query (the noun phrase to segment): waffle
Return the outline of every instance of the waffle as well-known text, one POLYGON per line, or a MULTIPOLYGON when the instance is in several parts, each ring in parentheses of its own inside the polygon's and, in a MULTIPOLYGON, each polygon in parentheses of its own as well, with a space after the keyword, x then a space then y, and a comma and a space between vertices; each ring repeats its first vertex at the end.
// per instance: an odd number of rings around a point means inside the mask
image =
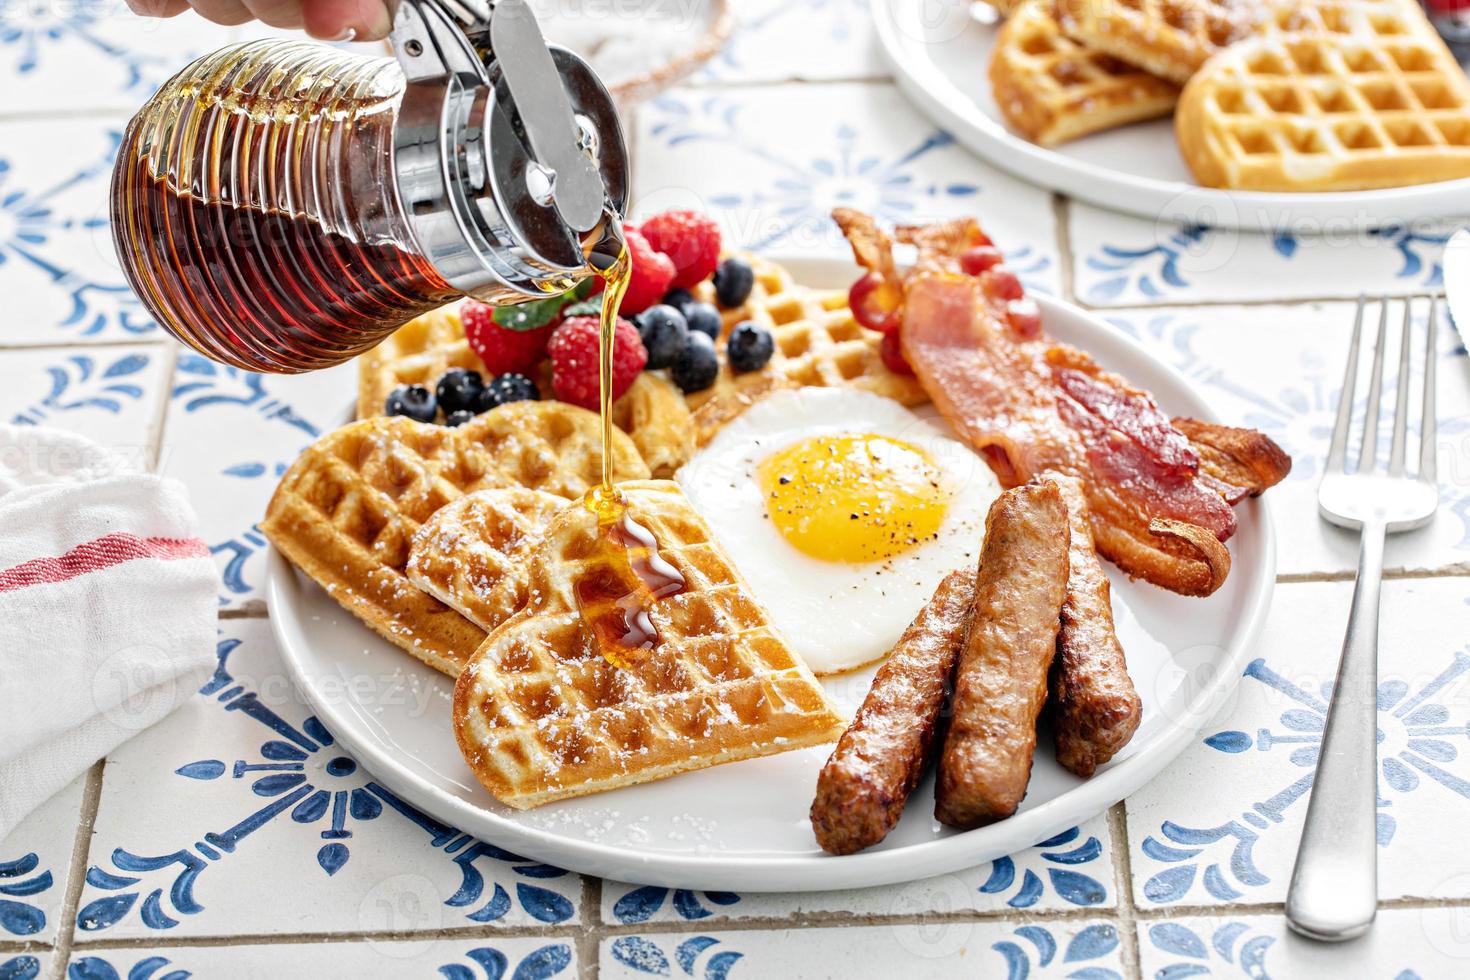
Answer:
MULTIPOLYGON (((886 396, 908 406, 925 403, 928 396, 915 378, 896 374, 883 365, 878 348, 882 336, 859 325, 851 316, 845 290, 817 290, 795 283, 788 270, 756 256, 746 256, 755 271, 755 284, 745 304, 722 312, 722 339, 736 324, 750 319, 771 329, 776 349, 770 361, 759 371, 735 374, 725 362, 721 342, 721 369, 714 386, 686 397, 694 415, 697 445, 704 446, 721 427, 765 395, 778 388, 802 386, 855 388, 886 396)), ((694 291, 699 299, 714 302, 713 284, 704 282, 694 291)))
POLYGON ((1092 50, 1109 55, 1165 79, 1182 85, 1216 52, 1251 34, 1267 14, 1265 0, 1060 0, 1061 24, 1068 35, 1092 50))
POLYGON ((525 561, 550 519, 569 503, 565 498, 523 486, 474 491, 438 509, 414 535, 405 574, 414 585, 456 611, 486 632, 492 631, 526 603, 525 561))
POLYGON ((552 520, 529 565, 531 604, 488 636, 456 683, 453 714, 456 737, 466 760, 489 791, 505 805, 522 809, 569 797, 600 792, 723 763, 752 758, 836 740, 843 726, 814 677, 767 623, 766 614, 676 484, 662 480, 621 484, 630 517, 653 533, 661 555, 683 574, 685 591, 652 602, 649 609, 661 642, 620 668, 608 662, 584 623, 573 588, 598 567, 588 559, 598 536, 597 518, 585 507, 567 507, 552 520))
POLYGON ((695 424, 689 407, 683 395, 675 385, 659 373, 644 372, 638 376, 623 397, 613 403, 613 420, 615 425, 627 432, 655 477, 668 478, 693 455, 695 447, 695 424))
POLYGON ((1393 34, 1274 33, 1236 45, 1210 61, 1183 91, 1175 123, 1181 152, 1197 180, 1205 186, 1266 191, 1345 191, 1410 185, 1470 176, 1470 83, 1442 42, 1417 13, 1413 15, 1424 26, 1393 34))
POLYGON ((457 303, 428 313, 406 323, 376 347, 359 357, 359 370, 357 416, 362 419, 383 415, 386 397, 396 387, 407 384, 423 385, 432 390, 447 369, 458 367, 485 373, 484 364, 466 342, 457 303))
POLYGON ((1065 37, 1057 20, 1055 0, 1028 0, 1014 11, 999 31, 988 68, 994 99, 1009 125, 1028 140, 1050 147, 1083 135, 1169 114, 1179 94, 1176 86, 1065 37))
MULTIPOLYGON (((350 611, 385 638, 436 669, 455 677, 485 634, 457 612, 412 585, 405 575, 413 535, 436 511, 467 493, 486 488, 528 486, 568 499, 580 498, 597 480, 600 470, 600 427, 596 414, 557 402, 522 402, 499 407, 456 429, 420 423, 401 417, 382 417, 357 421, 326 435, 309 447, 284 475, 269 504, 261 529, 277 549, 350 611)), ((649 472, 626 435, 614 432, 614 470, 618 479, 645 479, 649 472)))

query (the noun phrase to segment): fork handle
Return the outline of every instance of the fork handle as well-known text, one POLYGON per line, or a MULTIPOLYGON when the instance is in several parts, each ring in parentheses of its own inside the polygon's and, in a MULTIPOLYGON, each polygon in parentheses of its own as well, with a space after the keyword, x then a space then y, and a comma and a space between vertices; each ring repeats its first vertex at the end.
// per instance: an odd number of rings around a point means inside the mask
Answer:
POLYGON ((1287 921, 1296 932, 1317 940, 1343 941, 1363 934, 1373 922, 1377 906, 1377 641, 1385 526, 1378 522, 1363 524, 1357 577, 1338 673, 1321 743, 1318 763, 1286 905, 1287 921))

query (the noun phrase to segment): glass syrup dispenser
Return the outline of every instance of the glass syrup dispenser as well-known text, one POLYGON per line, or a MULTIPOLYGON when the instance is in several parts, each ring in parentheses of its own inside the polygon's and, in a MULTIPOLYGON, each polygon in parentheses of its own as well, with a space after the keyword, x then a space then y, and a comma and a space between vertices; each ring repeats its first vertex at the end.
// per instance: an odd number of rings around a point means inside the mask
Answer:
POLYGON ((402 0, 391 36, 396 59, 371 59, 303 41, 269 40, 238 44, 196 61, 167 83, 129 123, 113 174, 111 206, 115 244, 129 282, 158 322, 187 345, 217 361, 255 371, 295 373, 336 365, 374 346, 405 321, 462 295, 503 305, 564 291, 593 273, 592 256, 618 254, 615 226, 627 196, 627 153, 611 95, 585 61, 545 41, 525 0, 402 0))

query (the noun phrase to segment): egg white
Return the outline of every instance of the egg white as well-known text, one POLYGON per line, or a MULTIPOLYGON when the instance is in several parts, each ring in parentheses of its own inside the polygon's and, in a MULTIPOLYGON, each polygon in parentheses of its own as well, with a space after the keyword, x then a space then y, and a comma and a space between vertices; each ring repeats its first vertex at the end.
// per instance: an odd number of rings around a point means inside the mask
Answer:
POLYGON ((946 574, 977 561, 984 534, 985 515, 1001 489, 992 472, 973 451, 947 434, 948 426, 938 417, 927 420, 891 400, 871 393, 835 388, 803 388, 773 392, 724 428, 674 476, 769 613, 773 625, 816 674, 831 674, 853 669, 885 656, 946 574), (924 448, 943 472, 942 483, 950 498, 938 535, 888 559, 868 562, 832 562, 810 557, 786 541, 769 519, 757 472, 760 462, 785 447, 808 438, 843 433, 880 435, 924 448))

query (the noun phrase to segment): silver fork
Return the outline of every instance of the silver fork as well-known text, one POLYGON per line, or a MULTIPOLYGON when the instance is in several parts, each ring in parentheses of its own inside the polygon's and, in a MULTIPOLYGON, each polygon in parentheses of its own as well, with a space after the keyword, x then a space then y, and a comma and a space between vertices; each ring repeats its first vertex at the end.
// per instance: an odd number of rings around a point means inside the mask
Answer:
POLYGON ((1416 474, 1409 474, 1405 463, 1408 414, 1412 299, 1405 299, 1392 438, 1386 467, 1378 462, 1378 423, 1390 302, 1381 298, 1360 453, 1355 471, 1347 472, 1346 459, 1366 302, 1360 296, 1334 430, 1318 495, 1320 516, 1335 525, 1360 531, 1361 539, 1356 585, 1306 818, 1286 905, 1287 922, 1300 934, 1319 940, 1341 941, 1363 934, 1373 922, 1377 905, 1376 782, 1378 620, 1385 534, 1421 527, 1433 517, 1438 501, 1435 468, 1435 342, 1439 311, 1439 299, 1430 299, 1423 382, 1420 457, 1416 474))

